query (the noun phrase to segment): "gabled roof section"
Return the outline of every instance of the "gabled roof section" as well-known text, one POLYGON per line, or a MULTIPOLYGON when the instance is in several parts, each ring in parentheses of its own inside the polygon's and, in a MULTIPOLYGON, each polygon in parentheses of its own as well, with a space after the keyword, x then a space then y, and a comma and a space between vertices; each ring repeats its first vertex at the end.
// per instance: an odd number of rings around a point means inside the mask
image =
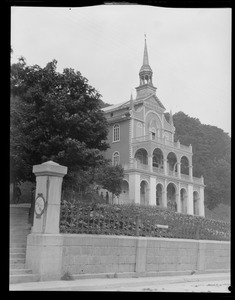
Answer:
POLYGON ((117 104, 113 105, 100 109, 104 112, 108 112, 113 111, 119 109, 121 109, 123 107, 128 107, 129 105, 130 100, 117 104))
POLYGON ((160 107, 164 110, 166 110, 166 109, 162 103, 156 95, 157 94, 153 94, 151 95, 150 95, 143 99, 143 101, 149 102, 159 106, 160 107), (153 99, 153 101, 150 100, 153 99))

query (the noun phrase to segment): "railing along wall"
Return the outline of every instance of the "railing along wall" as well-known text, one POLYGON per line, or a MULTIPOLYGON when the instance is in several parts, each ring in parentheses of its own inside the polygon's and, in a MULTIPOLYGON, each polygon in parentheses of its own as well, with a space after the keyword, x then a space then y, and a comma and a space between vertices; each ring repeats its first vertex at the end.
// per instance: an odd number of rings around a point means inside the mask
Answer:
POLYGON ((160 237, 192 239, 225 240, 230 240, 230 234, 227 224, 220 227, 216 222, 214 226, 209 226, 210 222, 206 225, 205 221, 200 217, 194 217, 174 212, 164 208, 135 205, 113 205, 90 203, 79 201, 69 201, 63 200, 61 208, 60 233, 76 233, 118 235, 160 237))
POLYGON ((154 137, 151 135, 146 135, 144 136, 143 136, 132 138, 132 143, 146 142, 149 141, 155 142, 159 144, 166 145, 170 146, 174 148, 180 149, 187 152, 192 152, 192 147, 190 146, 186 146, 179 143, 181 142, 172 142, 172 141, 157 137, 156 136, 154 137))

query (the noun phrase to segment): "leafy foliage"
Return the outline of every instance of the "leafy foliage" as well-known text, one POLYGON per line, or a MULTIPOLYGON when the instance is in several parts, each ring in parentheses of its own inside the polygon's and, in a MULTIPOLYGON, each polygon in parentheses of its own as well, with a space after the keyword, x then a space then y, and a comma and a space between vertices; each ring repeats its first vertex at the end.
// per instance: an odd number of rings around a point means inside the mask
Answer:
MULTIPOLYGON (((183 144, 189 146, 191 143, 193 150, 193 175, 196 177, 204 176, 204 181, 206 186, 205 191, 205 203, 208 208, 211 209, 215 208, 219 203, 230 204, 230 193, 231 171, 230 163, 231 161, 231 137, 221 129, 214 126, 201 124, 201 123, 198 119, 190 117, 182 112, 177 112, 173 117, 174 125, 176 129, 175 134, 175 141, 179 140, 183 144)), ((166 118, 169 118, 169 114, 166 114, 166 118)))
POLYGON ((25 61, 22 57, 18 63, 11 66, 11 123, 10 129, 11 181, 29 180, 33 180, 32 167, 35 164, 39 164, 45 161, 52 160, 68 167, 69 174, 66 178, 73 177, 78 170, 86 170, 92 167, 97 167, 106 163, 102 154, 109 146, 106 141, 108 131, 107 126, 107 122, 100 108, 100 94, 92 87, 88 84, 88 80, 82 76, 80 72, 76 72, 72 69, 64 69, 62 74, 56 71, 57 61, 49 62, 44 69, 37 65, 31 66, 27 66, 25 61))
POLYGON ((61 233, 80 233, 95 234, 118 235, 126 235, 133 236, 137 235, 144 236, 178 238, 224 240, 230 240, 230 223, 206 219, 202 217, 182 214, 154 206, 143 206, 131 204, 127 205, 117 205, 103 204, 95 202, 87 202, 72 200, 74 201, 68 201, 63 198, 61 207, 60 230, 61 233), (167 225, 168 228, 161 227, 158 225, 167 225))
POLYGON ((116 196, 120 195, 122 190, 121 187, 122 182, 124 175, 124 170, 121 165, 111 166, 113 165, 109 165, 107 166, 103 166, 105 167, 99 169, 96 175, 96 179, 95 181, 102 186, 102 188, 106 189, 116 196))

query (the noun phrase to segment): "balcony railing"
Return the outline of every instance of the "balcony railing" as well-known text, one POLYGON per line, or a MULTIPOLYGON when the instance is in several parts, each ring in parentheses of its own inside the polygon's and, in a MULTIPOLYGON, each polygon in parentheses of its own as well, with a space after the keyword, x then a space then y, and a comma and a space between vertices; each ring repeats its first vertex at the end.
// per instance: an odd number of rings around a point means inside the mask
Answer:
MULTIPOLYGON (((136 162, 128 164, 126 164, 123 166, 124 170, 128 170, 133 169, 141 170, 150 172, 150 166, 146 164, 141 163, 136 161, 136 162)), ((179 178, 178 173, 178 172, 171 170, 169 170, 168 168, 167 173, 165 176, 175 177, 183 180, 191 181, 191 179, 189 175, 180 173, 180 178, 179 178)), ((164 175, 165 173, 163 168, 156 167, 152 166, 151 170, 152 172, 164 175)), ((198 178, 197 177, 193 177, 193 182, 195 183, 204 184, 203 178, 202 177, 198 178)))
POLYGON ((172 141, 157 137, 150 134, 151 135, 147 135, 138 137, 132 139, 132 143, 139 143, 151 141, 162 145, 166 145, 171 147, 180 149, 188 152, 192 152, 192 147, 190 146, 181 145, 180 142, 172 142, 172 141))
POLYGON ((197 178, 198 177, 193 177, 193 182, 203 184, 204 182, 203 181, 203 177, 197 178))
POLYGON ((137 163, 137 169, 139 169, 149 171, 149 165, 138 162, 137 163))
POLYGON ((154 173, 155 172, 160 174, 164 174, 164 169, 163 168, 155 167, 153 166, 152 168, 154 173))
POLYGON ((187 180, 190 181, 190 176, 186 174, 182 174, 181 172, 181 179, 187 180))

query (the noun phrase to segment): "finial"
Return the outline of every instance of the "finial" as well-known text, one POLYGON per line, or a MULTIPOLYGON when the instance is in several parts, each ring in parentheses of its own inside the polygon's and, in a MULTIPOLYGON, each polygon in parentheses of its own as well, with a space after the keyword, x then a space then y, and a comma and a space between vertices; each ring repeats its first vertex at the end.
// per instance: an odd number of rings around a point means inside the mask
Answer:
POLYGON ((130 109, 133 110, 134 106, 133 99, 133 95, 131 90, 130 106, 130 109))

